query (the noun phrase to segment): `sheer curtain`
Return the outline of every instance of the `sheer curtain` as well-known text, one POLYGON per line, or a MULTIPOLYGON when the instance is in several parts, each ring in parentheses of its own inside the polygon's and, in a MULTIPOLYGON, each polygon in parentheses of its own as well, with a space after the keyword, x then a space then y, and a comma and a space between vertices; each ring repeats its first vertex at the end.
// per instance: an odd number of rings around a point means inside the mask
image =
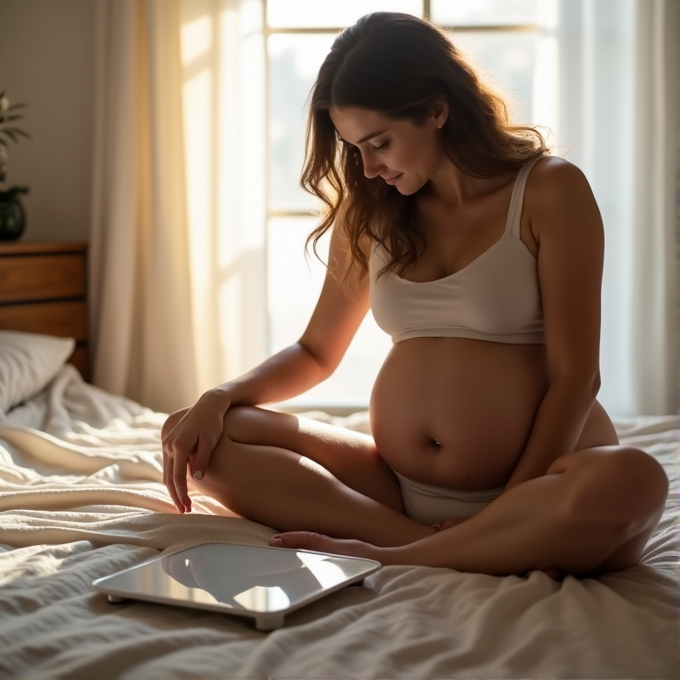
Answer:
POLYGON ((97 13, 98 65, 90 271, 91 289, 91 331, 94 348, 94 383, 107 390, 130 397, 152 408, 168 412, 193 403, 203 391, 242 372, 264 358, 266 350, 266 297, 264 143, 264 50, 262 42, 262 3, 258 0, 99 0, 97 13))
POLYGON ((677 265, 675 258, 677 131, 679 69, 678 38, 680 31, 678 0, 559 0, 555 31, 558 46, 559 82, 557 137, 560 144, 570 147, 565 157, 581 167, 591 183, 605 222, 606 246, 603 299, 601 361, 603 385, 599 398, 614 415, 665 414, 677 411, 678 360, 677 265))
POLYGON ((266 249, 265 86, 263 7, 261 0, 182 0, 182 87, 184 107, 190 259, 191 263, 194 354, 199 392, 243 373, 265 358, 267 351, 266 249))
POLYGON ((182 119, 179 0, 97 0, 97 77, 90 263, 90 321, 94 352, 93 371, 95 384, 111 392, 126 395, 156 410, 170 411, 192 401, 196 394, 195 352, 191 322, 190 281, 182 119))

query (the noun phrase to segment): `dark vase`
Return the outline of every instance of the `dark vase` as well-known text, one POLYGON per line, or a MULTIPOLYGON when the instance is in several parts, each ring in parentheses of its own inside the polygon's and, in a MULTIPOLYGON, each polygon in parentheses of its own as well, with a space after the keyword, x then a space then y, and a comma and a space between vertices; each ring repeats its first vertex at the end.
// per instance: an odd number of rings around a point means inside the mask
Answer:
POLYGON ((0 241, 9 241, 18 239, 22 234, 25 228, 25 214, 24 209, 18 197, 19 193, 27 193, 26 187, 12 187, 5 191, 0 191, 0 241))

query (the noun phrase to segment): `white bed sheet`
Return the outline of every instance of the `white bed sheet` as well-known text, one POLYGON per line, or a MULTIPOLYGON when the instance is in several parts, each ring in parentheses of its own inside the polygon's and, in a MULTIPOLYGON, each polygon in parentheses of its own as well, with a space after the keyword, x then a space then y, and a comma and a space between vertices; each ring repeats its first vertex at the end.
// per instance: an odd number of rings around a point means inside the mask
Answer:
MULTIPOLYGON (((560 584, 538 571, 525 578, 464 574, 452 570, 403 566, 385 567, 367 579, 364 588, 349 587, 289 616, 285 628, 269 633, 259 632, 247 621, 217 614, 143 603, 112 605, 91 589, 91 581, 164 551, 214 540, 265 545, 272 529, 231 515, 208 497, 194 494, 192 515, 177 515, 162 483, 159 430, 164 416, 83 383, 76 371, 67 365, 43 393, 0 419, 0 677, 23 678, 321 678, 678 678, 678 521, 680 513, 678 478, 678 419, 667 417, 621 420, 616 423, 622 440, 645 448, 662 462, 673 483, 667 510, 639 566, 593 580, 568 577, 560 584)), ((366 418, 360 415, 337 423, 365 430, 366 418)))

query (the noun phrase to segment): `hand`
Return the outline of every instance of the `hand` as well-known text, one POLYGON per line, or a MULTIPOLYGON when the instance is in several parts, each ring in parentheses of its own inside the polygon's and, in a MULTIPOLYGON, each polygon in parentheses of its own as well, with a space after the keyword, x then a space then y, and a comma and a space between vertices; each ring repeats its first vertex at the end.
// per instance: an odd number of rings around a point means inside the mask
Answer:
POLYGON ((306 531, 293 531, 278 534, 272 537, 269 542, 270 546, 275 547, 304 549, 327 553, 372 559, 384 564, 389 564, 389 549, 380 547, 354 539, 336 539, 318 533, 306 531))
POLYGON ((182 513, 191 511, 191 503, 187 486, 187 474, 191 474, 195 479, 200 480, 206 472, 211 454, 223 432, 223 419, 230 405, 230 401, 222 390, 216 389, 205 393, 193 407, 185 408, 170 415, 161 430, 163 458, 163 481, 178 511, 182 513))

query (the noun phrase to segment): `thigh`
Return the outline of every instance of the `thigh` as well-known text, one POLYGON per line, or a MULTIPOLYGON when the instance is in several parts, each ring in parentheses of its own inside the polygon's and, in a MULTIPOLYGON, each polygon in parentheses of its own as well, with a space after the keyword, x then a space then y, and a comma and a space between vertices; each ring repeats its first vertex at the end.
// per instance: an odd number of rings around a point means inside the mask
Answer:
POLYGON ((567 495, 570 514, 579 520, 594 523, 603 523, 622 533, 623 539, 619 545, 599 567, 599 571, 617 570, 636 564, 655 529, 664 510, 668 491, 668 479, 661 465, 650 455, 639 449, 623 446, 602 446, 577 451, 563 456, 555 461, 548 470, 547 474, 562 474, 571 479, 567 495))
POLYGON ((572 499, 577 510, 586 516, 617 516, 624 522, 634 522, 638 525, 644 521, 651 520, 665 504, 668 488, 668 479, 662 467, 651 455, 637 448, 617 445, 587 448, 563 455, 552 463, 546 474, 566 474, 571 480, 572 499))
POLYGON ((372 437, 364 434, 294 415, 281 413, 250 406, 237 406, 229 409, 225 417, 225 433, 232 441, 244 444, 272 446, 288 450, 317 462, 345 485, 403 514, 403 508, 400 485, 393 471, 379 455, 372 437))

